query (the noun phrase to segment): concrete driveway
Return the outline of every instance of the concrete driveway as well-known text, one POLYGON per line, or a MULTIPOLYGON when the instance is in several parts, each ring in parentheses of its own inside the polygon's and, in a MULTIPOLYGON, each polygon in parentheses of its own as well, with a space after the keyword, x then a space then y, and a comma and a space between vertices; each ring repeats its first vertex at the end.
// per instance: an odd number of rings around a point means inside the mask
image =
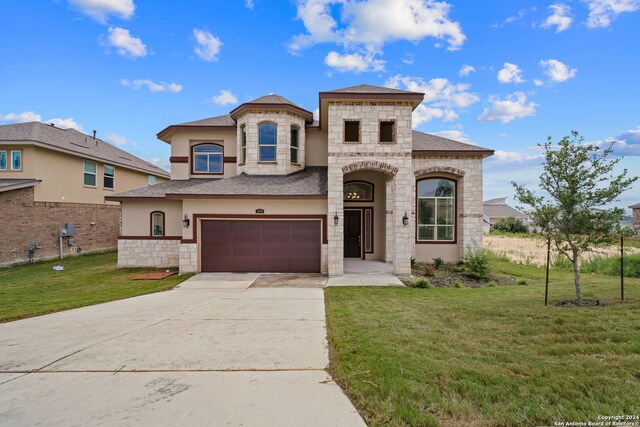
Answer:
POLYGON ((249 288, 258 274, 199 274, 173 290, 4 324, 0 324, 0 425, 126 425, 359 426, 365 423, 339 387, 332 382, 323 383, 329 376, 325 370, 328 363, 323 289, 249 288))

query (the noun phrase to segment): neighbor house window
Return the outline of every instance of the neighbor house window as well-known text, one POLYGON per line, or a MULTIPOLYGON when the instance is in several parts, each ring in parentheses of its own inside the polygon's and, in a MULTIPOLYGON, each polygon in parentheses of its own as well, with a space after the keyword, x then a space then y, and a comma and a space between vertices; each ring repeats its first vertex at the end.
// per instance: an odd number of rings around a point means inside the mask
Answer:
POLYGON ((21 160, 22 156, 21 157, 22 152, 19 150, 14 150, 16 151, 11 151, 11 169, 14 170, 21 170, 22 168, 22 164, 21 160))
POLYGON ((454 241, 455 237, 455 181, 443 178, 431 178, 418 181, 417 186, 417 208, 418 214, 417 229, 417 235, 418 241, 454 241))
POLYGON ((391 143, 395 142, 395 121, 381 121, 379 129, 379 142, 384 143, 391 143))
POLYGON ((246 127, 244 124, 241 128, 241 151, 240 164, 245 164, 246 162, 247 137, 246 131, 246 127))
POLYGON ((369 201, 367 202, 373 201, 373 184, 367 182, 357 181, 353 181, 349 182, 346 182, 343 187, 344 192, 343 201, 355 201, 362 202, 369 201))
POLYGON ((104 165, 103 170, 103 187, 107 189, 114 189, 115 187, 115 167, 107 165, 104 165))
POLYGON ((344 129, 344 138, 345 142, 360 142, 359 134, 360 128, 360 121, 345 121, 344 124, 345 128, 344 129))
POLYGON ((7 168, 7 151, 0 151, 0 170, 6 170, 7 168))
POLYGON ((157 181, 156 180, 156 176, 152 175, 148 175, 148 185, 155 185, 157 181))
POLYGON ((264 123, 259 125, 259 161, 268 162, 276 162, 277 129, 277 125, 270 123, 264 123))
POLYGON ((291 163, 295 164, 299 163, 298 157, 299 149, 299 128, 295 127, 291 127, 290 148, 290 155, 291 163))
POLYGON ((164 236, 164 213, 160 211, 155 211, 151 213, 151 231, 153 237, 160 237, 164 236))
POLYGON ((96 177, 97 165, 95 162, 84 160, 84 186, 90 186, 95 187, 97 181, 96 177))
POLYGON ((193 172, 199 174, 219 174, 223 173, 223 147, 212 144, 201 144, 193 147, 193 172))

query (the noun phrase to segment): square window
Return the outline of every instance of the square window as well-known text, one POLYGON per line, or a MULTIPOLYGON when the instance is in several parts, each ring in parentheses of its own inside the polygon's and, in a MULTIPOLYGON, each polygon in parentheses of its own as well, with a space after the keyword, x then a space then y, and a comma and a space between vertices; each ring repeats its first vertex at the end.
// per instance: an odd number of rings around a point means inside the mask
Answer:
POLYGON ((148 185, 155 185, 156 183, 156 176, 152 175, 148 175, 148 185))
POLYGON ((395 121, 380 121, 380 128, 379 141, 383 143, 391 143, 395 142, 395 121))
POLYGON ((359 121, 345 121, 344 125, 345 127, 344 134, 345 142, 358 142, 360 141, 359 137, 360 123, 359 121))

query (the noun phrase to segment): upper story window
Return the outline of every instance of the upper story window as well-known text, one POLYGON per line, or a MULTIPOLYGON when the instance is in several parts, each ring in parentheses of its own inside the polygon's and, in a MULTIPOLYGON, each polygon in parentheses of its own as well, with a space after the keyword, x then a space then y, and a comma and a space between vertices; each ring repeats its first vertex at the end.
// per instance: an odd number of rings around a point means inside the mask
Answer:
POLYGON ((276 162, 277 131, 277 126, 272 123, 263 123, 259 125, 259 161, 266 162, 276 162))
POLYGON ((115 167, 107 165, 104 165, 103 170, 103 187, 107 189, 114 189, 115 187, 115 167))
POLYGON ((157 181, 156 176, 152 175, 148 175, 148 185, 155 185, 157 181))
POLYGON ((295 164, 299 164, 299 128, 294 126, 291 127, 290 144, 290 159, 291 163, 295 164))
POLYGON ((246 127, 244 124, 241 128, 241 145, 240 164, 246 164, 247 139, 246 127))
POLYGON ((20 150, 12 150, 11 153, 11 170, 18 171, 22 169, 22 151, 20 150))
POLYGON ((212 144, 202 144, 193 147, 192 150, 193 173, 198 174, 223 174, 223 147, 212 144))
POLYGON ((97 166, 96 162, 89 161, 84 159, 84 164, 83 168, 84 174, 84 185, 87 186, 95 187, 97 182, 97 177, 96 179, 97 171, 97 166))
POLYGON ((379 142, 384 143, 395 143, 395 121, 381 121, 379 128, 379 142))
POLYGON ((360 122, 358 121, 349 120, 344 122, 344 142, 360 142, 360 122))
POLYGON ((343 187, 344 193, 343 197, 344 201, 351 202, 356 201, 358 202, 373 201, 373 184, 367 182, 359 181, 352 181, 350 182, 346 182, 343 187))
POLYGON ((7 170, 7 165, 8 161, 7 156, 7 151, 2 150, 1 152, 0 150, 0 170, 7 170))
POLYGON ((164 217, 164 213, 160 211, 155 211, 151 213, 151 235, 154 237, 160 237, 164 236, 165 221, 164 217))
POLYGON ((455 237, 455 206, 456 190, 455 181, 450 180, 443 178, 432 178, 418 181, 417 186, 417 210, 418 214, 417 223, 417 235, 418 241, 454 241, 455 237))

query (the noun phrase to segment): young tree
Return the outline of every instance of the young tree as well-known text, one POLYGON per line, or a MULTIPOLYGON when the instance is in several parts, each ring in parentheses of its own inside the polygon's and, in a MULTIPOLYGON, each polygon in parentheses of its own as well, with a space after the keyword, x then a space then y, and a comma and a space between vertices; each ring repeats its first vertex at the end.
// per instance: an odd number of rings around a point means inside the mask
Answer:
POLYGON ((620 208, 606 208, 623 192, 630 188, 639 177, 628 177, 626 168, 620 175, 615 175, 613 170, 622 158, 610 159, 613 148, 613 142, 606 150, 592 144, 586 144, 578 132, 572 131, 570 136, 565 136, 555 147, 549 136, 546 143, 540 145, 545 152, 544 170, 540 178, 539 185, 549 196, 537 195, 523 185, 512 182, 516 193, 515 198, 521 203, 529 207, 529 213, 533 221, 552 242, 558 251, 569 259, 572 264, 575 277, 575 286, 578 305, 582 305, 579 262, 580 255, 595 245, 612 242, 614 233, 624 215, 624 210, 620 208))

